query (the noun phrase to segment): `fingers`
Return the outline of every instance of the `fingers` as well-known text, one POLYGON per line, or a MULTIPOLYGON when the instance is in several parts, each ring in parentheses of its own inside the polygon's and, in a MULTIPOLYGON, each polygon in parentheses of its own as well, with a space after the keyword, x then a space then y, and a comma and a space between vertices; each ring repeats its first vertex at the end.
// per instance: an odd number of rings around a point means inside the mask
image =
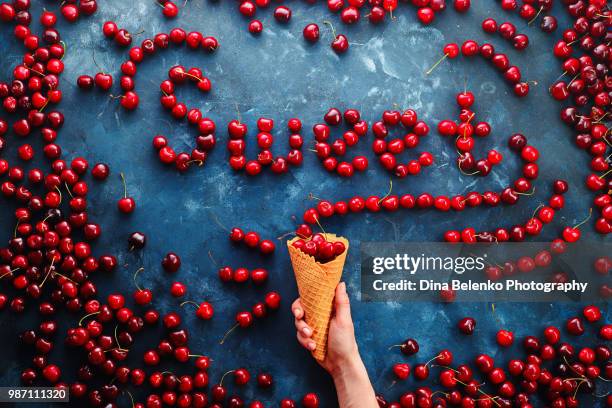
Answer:
POLYGON ((301 346, 312 352, 316 347, 315 341, 311 339, 312 334, 313 336, 313 331, 304 320, 304 310, 301 303, 300 299, 298 297, 293 303, 291 307, 292 312, 295 318, 294 322, 297 332, 297 339, 301 346))
POLYGON ((314 340, 313 340, 309 337, 304 336, 301 332, 298 331, 297 335, 297 339, 300 344, 305 348, 311 352, 315 350, 316 346, 316 344, 314 340))
POLYGON ((299 333, 300 333, 304 336, 309 338, 313 335, 313 331, 304 320, 295 319, 295 325, 298 332, 299 333))
POLYGON ((334 301, 335 311, 335 317, 343 322, 348 323, 352 323, 350 304, 350 300, 346 291, 346 284, 343 282, 341 282, 336 289, 334 301))
POLYGON ((295 318, 298 319, 303 319, 304 315, 304 311, 299 297, 293 303, 291 307, 292 312, 295 318))

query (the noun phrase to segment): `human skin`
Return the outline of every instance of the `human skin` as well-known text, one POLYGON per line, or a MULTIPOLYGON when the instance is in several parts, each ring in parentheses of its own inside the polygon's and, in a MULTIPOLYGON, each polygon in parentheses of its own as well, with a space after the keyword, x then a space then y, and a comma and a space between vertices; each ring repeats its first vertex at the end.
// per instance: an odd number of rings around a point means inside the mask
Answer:
MULTIPOLYGON (((334 308, 329 328, 327 352, 324 360, 318 362, 331 376, 337 390, 339 408, 379 408, 375 394, 359 352, 355 336, 354 327, 351 315, 350 302, 346 289, 346 283, 342 282, 337 286, 334 301, 334 308)), ((313 330, 306 324, 304 309, 299 298, 294 301, 291 308, 294 316, 298 342, 305 348, 311 352, 315 350, 317 344, 312 340, 313 330)))

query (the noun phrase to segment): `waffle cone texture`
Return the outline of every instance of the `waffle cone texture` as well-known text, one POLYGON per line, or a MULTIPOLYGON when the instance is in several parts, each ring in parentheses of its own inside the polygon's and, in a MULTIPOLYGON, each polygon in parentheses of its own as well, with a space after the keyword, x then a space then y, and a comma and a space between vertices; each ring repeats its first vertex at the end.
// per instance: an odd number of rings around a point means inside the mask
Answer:
POLYGON ((333 260, 324 264, 319 263, 311 256, 292 246, 292 243, 301 238, 297 237, 287 242, 289 254, 295 275, 301 301, 305 314, 305 321, 313 330, 312 338, 316 343, 316 349, 312 354, 318 361, 322 361, 326 356, 328 334, 336 287, 340 282, 349 246, 348 240, 333 234, 325 234, 328 241, 342 241, 347 249, 333 260))

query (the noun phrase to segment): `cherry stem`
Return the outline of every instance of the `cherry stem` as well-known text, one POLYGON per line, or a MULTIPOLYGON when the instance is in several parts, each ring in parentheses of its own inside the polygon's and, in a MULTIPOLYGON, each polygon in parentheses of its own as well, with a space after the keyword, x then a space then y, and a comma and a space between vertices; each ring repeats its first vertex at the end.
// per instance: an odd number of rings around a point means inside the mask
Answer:
POLYGON ((567 85, 568 88, 575 80, 579 78, 581 74, 579 73, 575 75, 570 81, 567 85))
MULTIPOLYGON (((602 117, 600 118, 593 123, 601 123, 604 118, 610 113, 606 112, 605 111, 604 115, 600 116, 602 117)), ((609 129, 606 131, 608 132, 611 130, 609 129)))
POLYGON ((80 327, 82 327, 82 324, 85 319, 91 316, 92 316, 96 315, 100 313, 98 310, 97 312, 95 312, 88 314, 84 316, 79 320, 78 325, 80 327))
MULTIPOLYGON (((493 397, 481 390, 479 385, 478 389, 478 392, 485 396, 498 406, 500 406, 500 404, 496 401, 494 400, 498 397, 493 397)), ((464 386, 467 387, 468 385, 456 378, 455 377, 455 381, 464 386)))
POLYGON ((186 304, 191 304, 195 306, 197 308, 199 308, 199 305, 194 301, 188 300, 183 302, 178 306, 182 307, 186 304))
POLYGON ((220 386, 222 386, 223 381, 226 376, 231 373, 233 373, 236 371, 234 370, 230 370, 223 374, 223 375, 219 383, 220 386))
POLYGON ((539 204, 534 211, 532 215, 532 218, 535 218, 536 214, 538 211, 540 209, 544 207, 544 204, 539 204))
POLYGON ((137 276, 140 272, 144 271, 145 269, 144 267, 140 267, 134 274, 133 277, 133 281, 137 289, 140 291, 142 290, 140 286, 138 284, 136 280, 137 276))
MULTIPOLYGON (((467 176, 472 176, 476 175, 480 173, 481 172, 477 170, 477 171, 470 173, 465 172, 460 165, 458 167, 461 173, 467 176)), ((462 203, 464 203, 468 200, 467 198, 463 200, 462 203)))
POLYGON ((212 250, 209 250, 208 253, 208 255, 211 260, 215 266, 218 266, 218 264, 216 260, 214 258, 212 254, 212 250))
POLYGON ((195 75, 191 74, 187 72, 184 72, 184 76, 185 75, 194 79, 199 80, 197 81, 202 82, 203 80, 203 79, 195 75))
POLYGON ((234 326, 227 331, 219 343, 219 344, 223 345, 229 335, 237 328, 239 327, 239 323, 236 323, 234 326))
POLYGON ((323 232, 323 234, 327 240, 327 234, 325 230, 319 221, 319 219, 320 218, 316 217, 316 222, 319 227, 323 232))
POLYGON ((452 371, 458 374, 462 374, 459 371, 451 367, 442 365, 438 365, 432 364, 431 368, 438 367, 439 367, 447 369, 452 371))
POLYGON ((11 270, 8 272, 7 272, 2 275, 0 275, 0 279, 2 279, 6 276, 11 274, 19 269, 20 268, 16 268, 12 270, 11 270))
POLYGON ((60 189, 56 186, 55 185, 55 190, 59 193, 60 197, 60 204, 63 200, 62 193, 60 189))
POLYGON ((601 179, 602 179, 608 175, 612 172, 612 169, 610 169, 603 174, 598 177, 601 179))
POLYGON ((223 225, 217 217, 216 214, 211 211, 210 213, 213 220, 220 228, 227 232, 229 232, 229 229, 224 225, 223 225))
POLYGON ((296 235, 295 234, 295 232, 288 232, 284 234, 278 237, 277 236, 277 240, 282 240, 288 236, 296 235))
POLYGON ((402 344, 396 344, 398 345, 393 345, 388 348, 388 350, 390 350, 396 347, 402 347, 402 344))
POLYGON ((135 404, 133 396, 128 390, 124 390, 123 392, 127 394, 130 398, 132 404, 132 408, 136 407, 135 406, 135 404))
POLYGON ((386 390, 390 390, 397 382, 396 380, 393 380, 391 384, 388 386, 386 390))
POLYGON ((336 32, 334 27, 332 23, 330 21, 326 20, 324 20, 323 23, 329 26, 332 32, 334 39, 337 38, 336 32))
POLYGON ((437 355, 428 361, 426 362, 424 366, 427 367, 431 362, 436 360, 439 356, 440 358, 440 354, 437 355))
POLYGON ((560 80, 560 79, 566 75, 567 75, 567 71, 563 71, 563 72, 559 77, 558 76, 554 82, 556 82, 560 80))
POLYGON ((238 119, 238 123, 241 124, 242 122, 242 116, 240 111, 239 106, 237 102, 235 102, 235 108, 237 113, 238 119))
POLYGON ((391 178, 389 181, 389 189, 386 195, 379 200, 378 203, 379 204, 385 199, 390 196, 391 193, 393 188, 393 183, 391 178))
POLYGON ((118 325, 116 325, 114 331, 114 337, 118 347, 116 348, 120 351, 129 351, 126 349, 122 348, 122 347, 118 339, 117 331, 118 329, 118 325))
POLYGON ((60 59, 60 60, 64 60, 63 59, 65 55, 67 50, 67 46, 65 42, 63 40, 59 41, 59 42, 61 46, 62 45, 64 52, 61 58, 60 59))
POLYGON ((433 70, 446 59, 449 55, 448 53, 445 53, 436 63, 425 72, 426 75, 430 75, 433 70))
POLYGON ((590 208, 589 211, 589 215, 582 221, 580 223, 573 227, 573 229, 577 229, 578 228, 584 224, 591 218, 592 214, 592 208, 590 208))
POLYGON ((528 23, 528 25, 530 25, 535 21, 542 11, 543 11, 544 7, 540 7, 540 8, 537 13, 528 23))
POLYGON ((323 201, 322 200, 322 199, 316 196, 311 192, 308 195, 308 199, 311 200, 323 201))
POLYGON ((14 237, 17 237, 17 231, 22 219, 28 218, 24 216, 19 218, 18 219, 16 225, 14 229, 14 237))
POLYGON ((68 193, 69 194, 71 198, 75 198, 74 197, 71 191, 70 190, 69 186, 68 186, 67 182, 64 182, 64 184, 68 193))
POLYGON ((104 70, 101 67, 97 62, 95 58, 95 50, 92 50, 92 59, 97 68, 103 73, 101 74, 105 74, 104 70))
POLYGON ((123 172, 121 172, 120 175, 120 177, 122 181, 124 192, 124 198, 127 198, 127 187, 125 179, 123 172))
POLYGON ((535 185, 533 189, 530 193, 524 193, 515 191, 516 194, 519 195, 530 196, 534 194, 535 194, 536 190, 535 185))

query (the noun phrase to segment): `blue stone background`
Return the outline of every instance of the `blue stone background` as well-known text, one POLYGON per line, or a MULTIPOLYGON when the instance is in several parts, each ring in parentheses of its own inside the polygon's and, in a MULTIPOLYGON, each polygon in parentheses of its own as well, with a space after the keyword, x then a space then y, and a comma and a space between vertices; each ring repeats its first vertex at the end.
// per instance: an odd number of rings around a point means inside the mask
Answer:
MULTIPOLYGON (((561 177, 571 182, 565 208, 540 237, 544 241, 586 216, 593 196, 583 187, 589 156, 573 146, 573 134, 557 119, 560 106, 548 96, 547 88, 561 72, 550 51, 557 35, 569 24, 559 3, 554 12, 561 17, 559 33, 548 36, 492 2, 476 1, 466 15, 457 14, 450 6, 429 28, 418 24, 413 7, 401 5, 394 20, 375 27, 364 21, 348 28, 322 4, 293 4, 293 20, 286 26, 274 22, 271 9, 257 12, 265 27, 261 37, 251 37, 235 3, 189 0, 176 20, 165 20, 154 1, 100 2, 98 13, 71 26, 60 19, 59 29, 68 47, 62 84, 64 99, 60 106, 67 119, 58 139, 67 159, 83 154, 92 164, 101 160, 111 166, 111 177, 103 183, 91 181, 89 218, 103 226, 103 235, 95 247, 96 254, 115 253, 121 266, 114 274, 95 278, 101 294, 134 291, 131 275, 141 266, 140 283, 154 290, 156 307, 163 312, 178 309, 178 302, 167 291, 173 278, 188 284, 188 299, 212 301, 217 314, 211 322, 198 321, 189 307, 182 312, 191 334, 191 350, 212 356, 211 382, 217 382, 224 371, 243 366, 254 372, 270 371, 277 381, 273 391, 261 392, 252 384, 234 392, 269 403, 291 396, 297 399, 310 390, 319 392, 325 407, 337 406, 331 381, 297 343, 289 307, 297 292, 286 251, 282 244, 270 260, 228 244, 227 233, 216 223, 258 231, 269 239, 293 230, 305 209, 314 205, 308 194, 331 200, 388 192, 389 177, 370 150, 371 135, 350 152, 366 153, 371 162, 367 172, 345 180, 324 171, 313 153, 304 148, 304 165, 280 177, 267 172, 253 179, 233 172, 227 163, 225 123, 236 117, 235 103, 252 131, 259 116, 272 117, 276 123, 276 152, 286 151, 286 121, 293 116, 303 120, 306 145, 313 141, 310 130, 330 107, 359 109, 368 121, 377 120, 385 109, 416 109, 432 130, 415 151, 432 151, 436 163, 418 176, 394 181, 395 194, 428 192, 450 195, 474 190, 501 189, 520 174, 520 164, 506 146, 508 135, 520 131, 542 152, 536 196, 521 199, 519 205, 443 214, 433 211, 399 211, 395 214, 351 215, 324 222, 325 229, 348 237, 352 244, 345 271, 360 348, 374 386, 391 399, 415 383, 396 385, 391 389, 390 365, 399 361, 426 362, 444 347, 454 351, 457 363, 470 361, 478 351, 489 353, 501 362, 521 353, 519 344, 504 352, 495 345, 494 334, 501 327, 515 331, 517 339, 540 332, 549 324, 561 325, 580 310, 577 304, 497 304, 493 314, 491 304, 367 304, 359 302, 359 243, 363 240, 439 241, 445 230, 470 226, 482 230, 526 220, 549 195, 552 180, 561 177), (128 114, 107 93, 81 91, 74 85, 78 75, 98 72, 91 55, 95 52, 98 65, 115 76, 114 93, 118 93, 119 66, 128 53, 101 35, 101 25, 111 19, 131 32, 146 31, 135 42, 178 26, 218 37, 222 47, 213 55, 172 46, 139 65, 136 78, 140 107, 128 114), (173 120, 160 106, 158 86, 171 66, 178 64, 200 67, 214 84, 209 96, 180 85, 176 95, 191 107, 197 107, 217 122, 219 143, 205 166, 180 174, 161 165, 150 145, 153 134, 165 134, 177 150, 191 150, 195 133, 186 123, 173 120), (439 120, 458 117, 455 95, 466 87, 476 95, 477 119, 492 123, 492 135, 476 144, 477 156, 494 147, 504 153, 505 161, 485 179, 462 176, 456 167, 454 147, 434 131, 439 120), (444 43, 471 39, 491 42, 521 68, 524 78, 538 82, 526 99, 517 99, 495 69, 480 58, 445 61, 429 77, 423 74, 439 57, 444 43), (278 290, 283 296, 282 310, 248 330, 236 331, 222 347, 218 340, 233 323, 235 313, 260 301, 268 290, 278 290), (220 284, 209 250, 220 265, 268 267, 272 275, 265 287, 236 287, 220 284), (513 23, 530 37, 531 45, 523 52, 514 51, 508 41, 482 33, 480 22, 488 16, 513 23), (115 202, 123 194, 118 172, 125 172, 130 194, 137 200, 137 210, 129 217, 118 215, 115 202), (338 57, 329 47, 332 38, 326 18, 350 38, 351 46, 347 54, 338 57), (408 337, 416 338, 422 347, 418 355, 409 359, 386 348, 408 337), (160 268, 161 257, 171 249, 180 255, 184 264, 176 276, 167 276, 160 268), (147 248, 140 254, 127 252, 126 236, 137 230, 148 234, 147 248), (466 314, 476 318, 478 325, 474 337, 458 336, 454 324, 466 314), (301 29, 311 21, 320 24, 322 37, 317 45, 306 44, 301 29)), ((0 343, 5 351, 0 368, 0 385, 18 384, 19 373, 31 357, 31 351, 17 344, 14 333, 36 324, 32 306, 23 320, 4 311, 0 343)), ((0 64, 1 78, 6 80, 23 53, 6 25, 0 33, 3 55, 0 64)), ((12 207, 3 200, 0 239, 9 239, 13 228, 12 207)), ((160 334, 150 331, 136 338, 142 349, 156 346, 160 334)), ((70 365, 59 335, 51 360, 70 365)), ((602 242, 590 223, 583 228, 584 239, 602 242)), ((11 135, 5 155, 13 160, 17 143, 11 135)), ((54 9, 48 2, 33 2, 36 22, 42 6, 54 9)), ((249 133, 249 153, 255 154, 254 132, 249 133)), ((62 318, 62 332, 75 317, 62 318)), ((593 340, 597 327, 588 327, 588 339, 593 340)), ((123 395, 118 402, 129 407, 129 400, 123 395)), ((131 359, 138 361, 142 353, 135 352, 131 359)))

